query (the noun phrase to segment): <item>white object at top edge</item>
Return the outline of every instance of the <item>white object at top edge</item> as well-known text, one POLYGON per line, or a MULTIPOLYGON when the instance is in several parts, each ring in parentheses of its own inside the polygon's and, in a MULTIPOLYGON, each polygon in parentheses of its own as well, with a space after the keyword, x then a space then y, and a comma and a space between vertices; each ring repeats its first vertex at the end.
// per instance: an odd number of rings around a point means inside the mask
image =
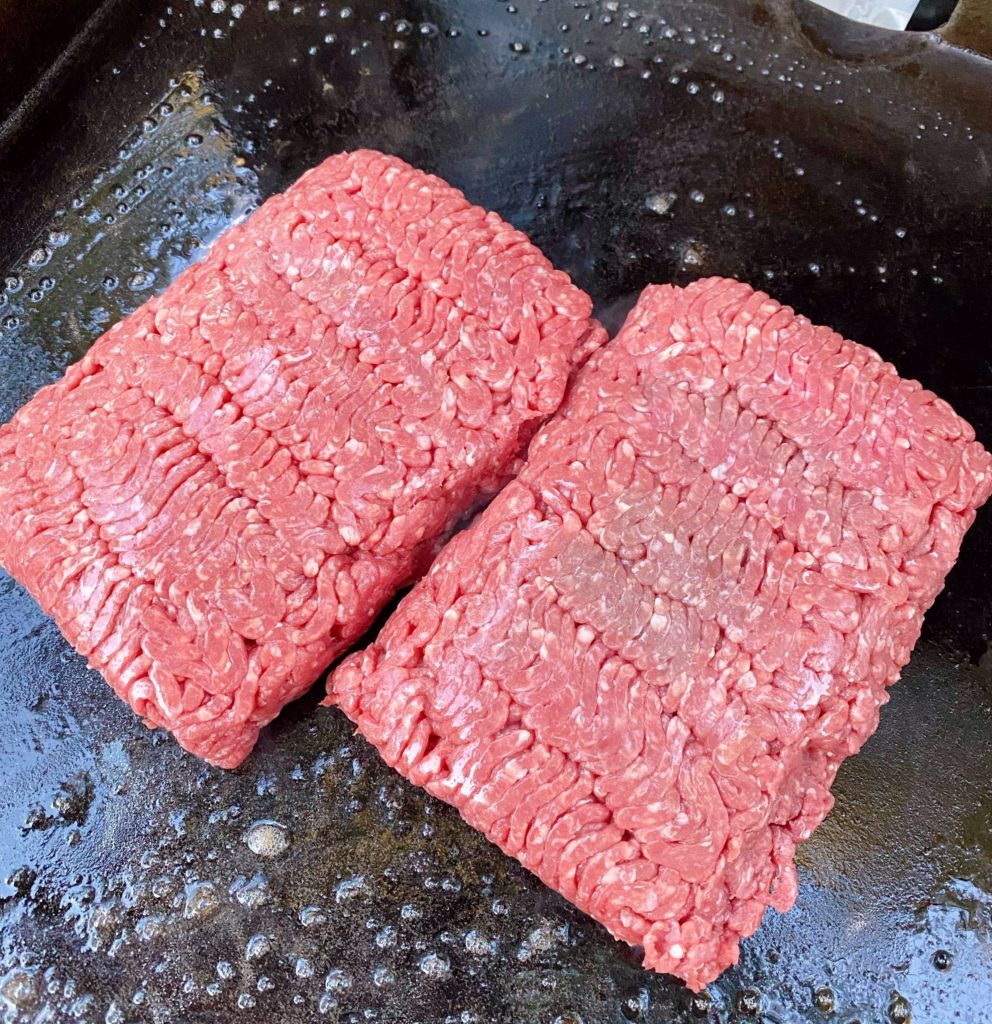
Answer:
POLYGON ((917 6, 917 0, 859 0, 814 0, 821 6, 860 22, 890 29, 901 30, 905 29, 917 6))

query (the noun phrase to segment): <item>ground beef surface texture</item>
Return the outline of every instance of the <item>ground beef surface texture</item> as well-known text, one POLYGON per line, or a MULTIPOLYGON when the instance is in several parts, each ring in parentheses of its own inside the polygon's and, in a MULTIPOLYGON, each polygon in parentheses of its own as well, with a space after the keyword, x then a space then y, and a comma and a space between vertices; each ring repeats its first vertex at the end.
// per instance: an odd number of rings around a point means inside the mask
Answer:
POLYGON ((880 708, 919 636, 922 619, 955 559, 963 536, 992 485, 990 457, 951 407, 863 347, 811 322, 740 282, 710 278, 684 288, 648 287, 618 337, 585 365, 560 411, 536 436, 522 472, 467 531, 454 538, 369 648, 348 658, 331 678, 329 699, 341 706, 392 767, 458 809, 467 821, 619 937, 644 948, 646 966, 677 975, 697 990, 737 960, 739 940, 755 931, 767 906, 788 909, 796 896, 794 853, 831 808, 830 786, 843 759, 856 752, 877 725, 880 708))
POLYGON ((187 749, 227 768, 243 760, 263 727, 364 631, 386 600, 428 562, 434 545, 454 521, 502 483, 538 424, 558 407, 572 365, 604 340, 588 299, 519 232, 442 181, 381 153, 365 151, 333 156, 221 237, 204 260, 183 272, 166 291, 107 332, 60 381, 42 390, 0 432, 0 560, 54 618, 69 640, 150 725, 167 727, 187 749))

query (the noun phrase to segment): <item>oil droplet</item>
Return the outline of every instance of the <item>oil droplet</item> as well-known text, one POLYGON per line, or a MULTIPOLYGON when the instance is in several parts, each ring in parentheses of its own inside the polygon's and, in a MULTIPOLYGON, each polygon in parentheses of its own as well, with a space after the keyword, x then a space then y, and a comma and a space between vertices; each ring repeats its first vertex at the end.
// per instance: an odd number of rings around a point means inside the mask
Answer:
POLYGON ((496 949, 496 941, 488 938, 476 930, 472 929, 465 934, 464 941, 465 950, 469 953, 475 956, 483 956, 494 953, 496 949))
POLYGON ((389 967, 383 966, 377 966, 372 973, 372 979, 374 984, 378 987, 383 987, 395 983, 395 974, 389 967))
POLYGON ((699 205, 705 201, 705 194, 701 191, 697 189, 693 189, 689 194, 690 199, 699 205))
POLYGON ((213 883, 203 882, 187 886, 183 917, 187 919, 200 920, 211 916, 219 910, 220 901, 213 883))
POLYGON ((256 874, 249 880, 241 876, 232 885, 229 890, 241 905, 252 910, 257 909, 270 901, 271 897, 267 880, 263 874, 256 874))
POLYGON ((895 994, 893 999, 888 1008, 888 1016, 892 1024, 908 1024, 911 1020, 911 1008, 909 1002, 901 995, 895 994))
POLYGON ((438 981, 447 979, 451 974, 450 961, 446 955, 432 951, 424 955, 418 962, 418 966, 422 974, 431 980, 438 981))
POLYGON ((815 1009, 823 1013, 829 1013, 833 1012, 835 1005, 835 999, 834 994, 831 989, 823 987, 815 991, 813 1001, 815 1009))
POLYGON ((667 214, 677 200, 677 195, 673 192, 665 192, 663 193, 655 193, 648 196, 645 202, 646 207, 652 212, 661 215, 667 214))
POLYGON ((328 916, 324 909, 318 906, 309 906, 304 908, 300 913, 300 922, 306 928, 320 927, 326 924, 328 920, 328 916))
POLYGON ((203 144, 203 136, 198 133, 190 133, 186 139, 186 144, 192 148, 196 148, 203 144))
POLYGON ((586 64, 588 60, 586 56, 580 53, 576 53, 572 58, 572 63, 578 66, 582 66, 586 64))
POLYGON ((148 915, 139 919, 135 926, 135 933, 141 941, 152 941, 159 937, 164 930, 165 924, 164 918, 160 915, 148 915))
POLYGON ((751 1018, 757 1017, 761 1010, 761 1000, 760 993, 754 989, 749 988, 738 991, 735 1000, 736 1008, 741 1015, 751 1018))
POLYGON ((905 228, 900 227, 895 229, 895 233, 896 237, 901 239, 906 237, 907 233, 905 228))
POLYGON ((682 252, 682 262, 685 266, 692 267, 700 266, 705 262, 706 252, 705 247, 698 243, 692 242, 686 244, 682 252))
POLYGON ((725 103, 725 93, 721 90, 715 90, 712 94, 711 98, 714 103, 721 104, 725 103))
POLYGON ((244 835, 243 840, 250 850, 257 855, 263 857, 275 857, 284 853, 290 845, 291 837, 289 830, 279 822, 266 819, 260 819, 251 826, 244 835))
POLYGON ((640 989, 636 992, 628 994, 621 1004, 621 1011, 625 1019, 631 1021, 638 1021, 646 1019, 650 1006, 650 991, 646 987, 640 989))
POLYGON ((250 937, 246 945, 245 955, 247 960, 255 960, 260 959, 269 953, 271 950, 273 942, 272 937, 264 933, 256 933, 250 937))
POLYGON ((620 69, 626 66, 625 58, 621 55, 613 55, 610 60, 610 65, 614 68, 620 69))
POLYGON ((40 996, 38 981, 34 975, 23 969, 13 969, 0 982, 0 996, 16 1009, 29 1009, 38 1003, 40 996))
POLYGON ((713 1005, 712 997, 707 992, 696 993, 691 996, 689 1006, 691 1015, 698 1019, 702 1019, 708 1016, 713 1005))
POLYGON ((951 969, 953 962, 953 956, 948 950, 938 949, 933 956, 933 964, 936 969, 942 971, 946 971, 951 969))
POLYGON ((353 980, 350 974, 346 970, 339 968, 334 968, 328 972, 325 978, 325 991, 329 993, 337 993, 344 992, 352 987, 353 980))
POLYGON ((363 891, 367 890, 364 875, 355 875, 341 881, 335 888, 335 902, 340 903, 349 900, 363 891))

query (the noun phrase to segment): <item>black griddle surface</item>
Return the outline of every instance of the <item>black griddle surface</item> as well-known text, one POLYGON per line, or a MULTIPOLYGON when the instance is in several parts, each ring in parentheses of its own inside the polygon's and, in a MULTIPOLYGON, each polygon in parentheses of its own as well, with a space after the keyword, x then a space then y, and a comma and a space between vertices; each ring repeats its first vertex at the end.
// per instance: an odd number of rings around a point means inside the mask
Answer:
MULTIPOLYGON (((738 275, 877 350, 952 402, 991 444, 992 66, 929 36, 873 32, 786 0, 559 2, 179 2, 105 5, 89 35, 0 132, 0 415, 5 420, 117 319, 162 287, 228 224, 331 152, 363 145, 385 149, 443 176, 523 229, 590 292, 613 328, 645 283, 713 274, 738 275)), ((768 1021, 825 1024, 980 1021, 992 1002, 992 682, 988 572, 992 513, 982 513, 873 739, 839 774, 836 809, 800 854, 800 901, 788 916, 770 912, 737 966, 697 999, 674 980, 643 972, 635 955, 463 825, 454 813, 393 776, 338 712, 316 709, 317 694, 286 711, 238 772, 214 771, 143 728, 9 577, 0 577, 0 1001, 5 1021, 178 1022, 276 1021, 483 1022, 768 1021)))

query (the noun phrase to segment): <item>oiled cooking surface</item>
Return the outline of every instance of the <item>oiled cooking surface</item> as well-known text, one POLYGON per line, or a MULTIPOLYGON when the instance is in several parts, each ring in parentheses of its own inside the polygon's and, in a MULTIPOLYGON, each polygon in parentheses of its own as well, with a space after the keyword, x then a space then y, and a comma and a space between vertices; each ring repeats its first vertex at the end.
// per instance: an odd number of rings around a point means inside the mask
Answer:
MULTIPOLYGON (((945 398, 992 442, 988 340, 991 250, 989 65, 919 37, 859 35, 799 0, 662 0, 567 9, 558 3, 400 2, 150 3, 112 5, 94 58, 72 63, 67 85, 0 144, 0 414, 7 419, 116 321, 174 278, 223 228, 333 152, 365 146, 390 150, 446 179, 523 230, 591 295, 615 331, 646 283, 718 274, 749 281, 880 353, 945 398)), ((641 970, 627 950, 436 801, 399 779, 338 713, 286 709, 239 772, 205 770, 168 739, 158 743, 15 586, 0 585, 0 891, 4 900, 0 986, 17 985, 25 1017, 175 1021, 363 1019, 369 1010, 384 1024, 422 1020, 682 1024, 759 1016, 799 1024, 867 1022, 910 1008, 914 1020, 948 1024, 981 1017, 992 1000, 990 952, 992 705, 987 649, 992 519, 980 515, 871 741, 839 771, 836 807, 799 854, 799 902, 787 916, 771 912, 694 1017, 685 986, 641 970), (289 846, 266 859, 241 840, 255 821, 272 819, 289 829, 289 846)))

